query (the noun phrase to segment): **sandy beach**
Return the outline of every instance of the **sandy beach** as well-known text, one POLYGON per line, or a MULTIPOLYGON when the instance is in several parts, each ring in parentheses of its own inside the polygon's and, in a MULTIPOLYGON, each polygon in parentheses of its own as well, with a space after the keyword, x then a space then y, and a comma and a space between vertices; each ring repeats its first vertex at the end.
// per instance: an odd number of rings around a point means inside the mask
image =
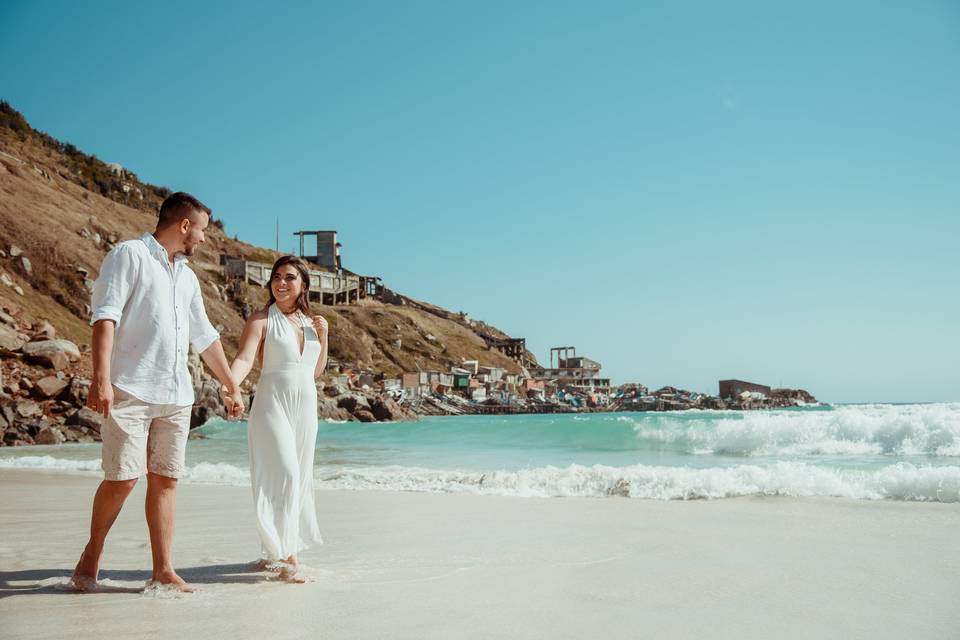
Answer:
POLYGON ((0 506, 0 612, 4 638, 246 637, 401 638, 960 638, 957 532, 960 516, 957 505, 834 499, 750 498, 684 502, 619 499, 546 499, 367 491, 324 491, 317 494, 326 544, 302 555, 314 583, 290 586, 249 568, 259 548, 251 520, 249 489, 188 483, 181 486, 175 559, 182 576, 201 587, 201 593, 179 597, 139 593, 149 575, 149 551, 142 512, 143 482, 132 496, 108 540, 101 588, 94 594, 73 594, 63 588, 85 537, 95 477, 0 470, 4 498, 0 506))

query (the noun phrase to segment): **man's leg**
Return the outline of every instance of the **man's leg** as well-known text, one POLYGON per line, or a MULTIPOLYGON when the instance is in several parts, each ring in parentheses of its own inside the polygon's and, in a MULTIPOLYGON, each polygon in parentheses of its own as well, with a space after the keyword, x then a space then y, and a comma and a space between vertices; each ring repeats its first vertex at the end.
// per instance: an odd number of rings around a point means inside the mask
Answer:
POLYGON ((86 590, 96 582, 106 537, 119 514, 125 501, 137 482, 137 478, 119 481, 105 480, 101 482, 94 499, 91 519, 90 536, 73 574, 73 584, 77 589, 86 590))
POLYGON ((87 590, 95 584, 107 534, 116 520, 127 497, 146 468, 146 449, 149 423, 148 408, 131 396, 114 386, 115 404, 100 430, 102 441, 101 457, 105 478, 97 490, 93 503, 89 540, 76 567, 72 582, 77 590, 87 590))
POLYGON ((148 446, 147 477, 148 482, 145 509, 150 536, 153 560, 153 581, 175 587, 182 591, 189 592, 196 591, 175 573, 172 561, 172 551, 175 523, 177 479, 185 470, 185 450, 189 427, 191 407, 182 407, 171 407, 153 420, 150 429, 148 446))
POLYGON ((145 510, 150 536, 153 561, 153 581, 163 584, 168 584, 186 592, 191 592, 195 590, 177 575, 172 565, 172 546, 175 524, 177 479, 150 472, 147 476, 148 484, 145 510))

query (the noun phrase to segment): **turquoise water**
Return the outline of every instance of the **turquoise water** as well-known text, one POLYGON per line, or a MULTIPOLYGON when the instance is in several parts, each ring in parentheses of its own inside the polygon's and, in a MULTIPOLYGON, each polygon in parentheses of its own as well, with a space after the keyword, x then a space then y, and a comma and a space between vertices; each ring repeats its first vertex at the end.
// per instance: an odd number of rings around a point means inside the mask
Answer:
MULTIPOLYGON (((857 405, 750 412, 698 411, 663 413, 640 413, 441 417, 413 423, 321 423, 317 442, 316 475, 320 489, 379 489, 484 493, 525 496, 606 496, 612 494, 646 498, 681 499, 761 494, 954 501, 960 500, 960 404, 857 405)), ((187 481, 248 484, 246 423, 215 421, 199 430, 206 438, 189 442, 187 481)), ((0 452, 0 466, 97 471, 100 445, 73 445, 54 448, 28 447, 0 452)))

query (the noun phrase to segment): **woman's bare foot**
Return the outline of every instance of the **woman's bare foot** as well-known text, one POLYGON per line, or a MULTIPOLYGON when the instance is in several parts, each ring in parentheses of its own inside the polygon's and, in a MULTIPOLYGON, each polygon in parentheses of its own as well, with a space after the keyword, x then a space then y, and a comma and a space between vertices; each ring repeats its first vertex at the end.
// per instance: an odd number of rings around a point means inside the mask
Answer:
POLYGON ((74 571, 69 584, 75 590, 81 592, 86 592, 91 590, 97 586, 97 581, 99 566, 99 559, 90 554, 87 549, 84 549, 74 571))
POLYGON ((185 593, 192 593, 197 591, 197 588, 188 584, 173 571, 171 570, 153 574, 152 580, 148 584, 148 586, 157 585, 162 585, 174 588, 185 593))
POLYGON ((308 582, 306 577, 299 573, 299 565, 295 564, 288 564, 279 571, 278 577, 288 583, 301 584, 308 582))

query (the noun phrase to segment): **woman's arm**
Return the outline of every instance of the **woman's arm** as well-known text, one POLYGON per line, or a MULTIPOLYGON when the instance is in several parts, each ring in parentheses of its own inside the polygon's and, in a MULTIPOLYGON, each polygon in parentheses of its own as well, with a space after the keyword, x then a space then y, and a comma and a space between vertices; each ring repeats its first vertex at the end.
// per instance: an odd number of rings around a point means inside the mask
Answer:
POLYGON ((329 338, 328 333, 328 323, 321 315, 314 315, 312 318, 312 325, 321 343, 321 352, 315 370, 315 378, 320 376, 325 370, 328 358, 328 344, 329 338))
POLYGON ((238 385, 242 384, 251 371, 256 360, 257 354, 263 339, 266 322, 266 314, 261 311, 250 316, 245 325, 239 341, 239 350, 230 368, 234 379, 238 385))

